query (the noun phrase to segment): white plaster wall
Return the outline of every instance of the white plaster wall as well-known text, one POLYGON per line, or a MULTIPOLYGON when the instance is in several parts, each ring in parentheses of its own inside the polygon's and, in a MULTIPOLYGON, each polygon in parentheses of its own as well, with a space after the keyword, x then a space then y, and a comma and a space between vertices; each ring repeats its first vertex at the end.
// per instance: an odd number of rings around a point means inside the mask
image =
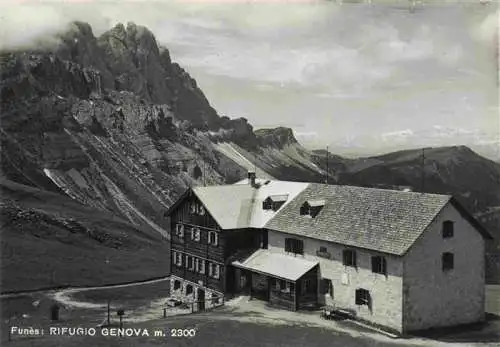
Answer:
POLYGON ((443 210, 432 223, 429 228, 408 251, 404 259, 404 326, 405 330, 416 330, 470 323, 484 319, 485 281, 484 266, 485 256, 484 249, 485 245, 481 234, 470 225, 450 203, 443 210), (454 252, 454 269, 448 272, 442 272, 441 256, 443 252, 454 252), (442 239, 442 223, 446 220, 454 220, 454 237, 447 239, 442 239))
POLYGON ((284 250, 286 237, 293 237, 304 241, 304 255, 296 255, 309 260, 317 260, 320 264, 320 277, 331 279, 334 289, 334 296, 333 301, 328 294, 320 296, 320 302, 327 304, 335 303, 336 306, 354 310, 357 316, 374 323, 389 327, 398 331, 402 331, 402 259, 398 257, 357 249, 357 269, 344 266, 342 260, 342 251, 346 248, 345 246, 298 236, 269 231, 269 251, 287 254, 284 250), (386 257, 388 275, 376 274, 371 272, 371 258, 375 255, 382 255, 386 257), (355 291, 358 287, 369 290, 372 298, 372 312, 365 305, 359 306, 355 304, 355 291), (316 256, 316 252, 321 246, 326 247, 328 252, 332 255, 331 259, 326 259, 316 256), (348 284, 343 284, 342 277, 348 277, 348 284))

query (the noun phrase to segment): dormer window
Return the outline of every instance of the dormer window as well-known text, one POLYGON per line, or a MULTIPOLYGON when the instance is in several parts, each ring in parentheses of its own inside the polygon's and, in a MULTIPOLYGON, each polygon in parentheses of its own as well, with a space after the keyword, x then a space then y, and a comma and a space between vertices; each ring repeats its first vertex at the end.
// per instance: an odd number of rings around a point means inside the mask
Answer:
POLYGON ((288 199, 288 195, 271 195, 273 196, 268 196, 263 202, 263 209, 266 210, 270 210, 277 211, 288 199))
POLYGON ((317 216, 325 204, 325 200, 309 200, 304 202, 300 209, 300 215, 307 216, 309 216, 313 218, 317 216))
POLYGON ((453 237, 454 233, 454 222, 449 220, 445 221, 444 221, 442 225, 442 237, 445 238, 449 238, 453 237))

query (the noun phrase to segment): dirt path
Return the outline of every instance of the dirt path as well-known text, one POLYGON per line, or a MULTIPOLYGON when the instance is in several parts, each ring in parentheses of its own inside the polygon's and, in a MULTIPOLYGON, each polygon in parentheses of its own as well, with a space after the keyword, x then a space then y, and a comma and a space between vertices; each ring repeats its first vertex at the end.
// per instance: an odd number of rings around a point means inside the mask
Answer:
MULTIPOLYGON (((247 297, 241 297, 228 301, 225 306, 212 311, 195 314, 185 314, 189 311, 177 312, 169 311, 167 319, 161 319, 162 313, 160 308, 165 306, 167 297, 152 300, 138 308, 131 310, 125 319, 128 323, 158 324, 159 322, 163 325, 171 320, 188 322, 192 320, 221 321, 234 321, 246 323, 262 324, 269 326, 296 326, 320 328, 347 335, 353 338, 366 338, 381 343, 410 346, 433 346, 440 347, 461 346, 465 347, 470 346, 494 346, 490 343, 461 343, 441 342, 420 337, 400 339, 380 331, 374 330, 354 321, 340 322, 325 320, 320 318, 318 313, 298 312, 293 312, 270 308, 262 301, 251 300, 247 297), (179 314, 184 316, 173 317, 179 314)), ((42 292, 65 306, 80 309, 102 310, 106 308, 106 303, 98 303, 75 298, 74 294, 86 291, 102 290, 137 286, 150 284, 168 280, 170 278, 166 277, 148 281, 106 286, 98 286, 82 288, 72 288, 42 292)))
MULTIPOLYGON (((450 343, 421 338, 399 339, 384 332, 369 328, 362 324, 354 321, 344 322, 338 322, 321 319, 317 313, 294 312, 268 308, 263 301, 251 300, 247 297, 239 297, 227 302, 225 306, 213 311, 195 314, 185 314, 189 311, 169 312, 169 317, 161 322, 166 322, 170 319, 181 320, 198 320, 202 318, 208 321, 234 321, 259 324, 292 326, 297 325, 305 327, 316 327, 347 335, 353 338, 368 338, 376 342, 410 346, 426 346, 447 347, 459 345, 463 347, 474 346, 491 346, 491 344, 483 343, 450 343), (183 313, 182 317, 173 317, 183 313)), ((158 307, 164 307, 166 298, 151 300, 149 304, 132 311, 125 321, 131 323, 138 323, 157 322, 161 317, 161 313, 158 307)), ((52 298, 65 305, 77 308, 90 309, 103 309, 107 305, 76 300, 71 296, 76 293, 87 290, 107 289, 111 287, 96 287, 92 288, 84 288, 63 290, 53 293, 52 298)), ((110 288, 118 288, 158 282, 167 279, 160 279, 153 281, 136 284, 117 285, 110 288)))
MULTIPOLYGON (((63 298, 69 294, 72 294, 77 292, 93 290, 103 290, 108 289, 128 287, 149 284, 155 283, 163 281, 169 280, 169 276, 158 278, 148 280, 131 282, 119 284, 104 285, 100 286, 86 287, 73 287, 57 289, 45 289, 30 291, 21 291, 14 293, 1 294, 0 299, 3 299, 19 297, 36 294, 44 294, 48 295, 52 297, 60 296, 63 298)), ((76 303, 78 302, 71 299, 70 301, 76 303)))

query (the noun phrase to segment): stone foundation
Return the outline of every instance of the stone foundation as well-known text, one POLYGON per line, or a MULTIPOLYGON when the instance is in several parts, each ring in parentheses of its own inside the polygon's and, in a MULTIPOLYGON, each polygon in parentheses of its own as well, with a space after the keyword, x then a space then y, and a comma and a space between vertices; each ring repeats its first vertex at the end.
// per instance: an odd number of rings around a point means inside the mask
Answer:
POLYGON ((172 297, 189 304, 194 302, 194 311, 198 311, 198 301, 201 300, 199 296, 199 290, 204 291, 205 295, 205 309, 207 309, 221 305, 223 300, 223 294, 210 289, 193 282, 185 280, 179 277, 171 276, 170 280, 171 296, 172 297), (213 298, 218 298, 218 302, 215 300, 210 300, 213 298))

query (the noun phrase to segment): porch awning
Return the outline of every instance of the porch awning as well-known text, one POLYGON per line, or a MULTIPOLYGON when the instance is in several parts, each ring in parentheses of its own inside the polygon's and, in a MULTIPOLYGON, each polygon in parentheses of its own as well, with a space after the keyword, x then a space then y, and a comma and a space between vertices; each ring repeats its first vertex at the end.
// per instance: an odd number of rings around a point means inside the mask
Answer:
POLYGON ((291 281, 296 281, 315 266, 318 264, 318 261, 310 261, 302 259, 300 256, 296 257, 286 255, 272 252, 264 249, 259 249, 247 258, 242 260, 233 261, 231 264, 236 267, 271 276, 291 281))

